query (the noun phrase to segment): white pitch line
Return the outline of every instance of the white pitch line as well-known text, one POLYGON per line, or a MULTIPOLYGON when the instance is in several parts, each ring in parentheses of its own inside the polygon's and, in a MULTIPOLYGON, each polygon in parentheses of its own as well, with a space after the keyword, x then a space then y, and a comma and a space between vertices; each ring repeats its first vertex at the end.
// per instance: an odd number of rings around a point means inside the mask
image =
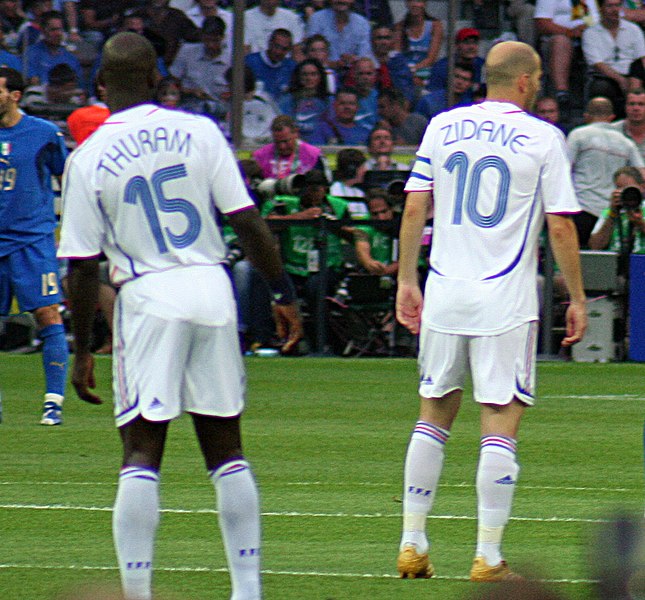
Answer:
MULTIPOLYGON (((97 487, 116 487, 119 482, 84 482, 62 481, 0 481, 0 486, 23 486, 27 487, 40 486, 51 486, 55 487, 66 486, 97 487)), ((569 486, 537 486, 520 484, 519 488, 523 490, 592 492, 613 493, 622 493, 639 492, 640 488, 616 488, 569 486)), ((348 486, 357 487, 399 487, 387 482, 351 482, 299 481, 285 483, 286 486, 301 487, 317 486, 324 487, 344 487, 348 486)), ((475 484, 462 482, 460 483, 441 483, 441 488, 475 488, 475 484)), ((195 483, 166 482, 163 484, 170 487, 179 486, 194 487, 195 483)))
MULTIPOLYGON (((601 492, 605 493, 610 492, 618 492, 622 493, 629 492, 638 492, 639 488, 614 488, 592 487, 560 486, 536 486, 519 484, 519 489, 547 490, 554 491, 578 491, 601 492)), ((382 482, 361 482, 353 483, 333 482, 314 481, 310 482, 288 482, 284 485, 291 486, 325 486, 330 487, 334 486, 343 487, 347 486, 372 487, 392 487, 392 483, 382 482)), ((441 483, 439 487, 458 488, 476 488, 475 484, 471 484, 463 482, 454 484, 445 483, 441 483)))
POLYGON ((645 401, 645 397, 638 394, 624 394, 604 395, 600 394, 588 395, 570 395, 564 394, 562 395, 538 395, 538 399, 558 399, 565 400, 569 399, 578 400, 617 400, 640 401, 645 401))
MULTIPOLYGON (((400 513, 323 513, 288 511, 268 511, 260 514, 264 517, 327 518, 384 519, 401 518, 400 513)), ((0 504, 0 510, 49 510, 95 512, 112 512, 113 507, 80 506, 57 504, 48 505, 26 504, 0 504)), ((558 523, 604 523, 611 522, 607 519, 594 519, 574 517, 531 517, 515 516, 511 520, 523 522, 558 523)), ((214 509, 188 509, 166 508, 160 509, 160 513, 173 514, 189 514, 193 515, 208 514, 220 514, 214 509)), ((477 517, 468 515, 429 515, 428 519, 441 520, 461 520, 474 521, 477 517)))
MULTIPOLYGON (((294 571, 267 569, 261 569, 262 575, 279 576, 314 577, 368 579, 401 579, 398 575, 387 573, 351 573, 304 571, 294 571)), ((41 565, 0 563, 0 569, 31 570, 57 570, 90 571, 118 571, 118 566, 64 565, 41 565)), ((196 567, 154 567, 155 572, 207 573, 228 573, 228 569, 224 568, 196 567)), ((560 584, 595 584, 598 580, 584 579, 539 579, 541 583, 560 584)), ((469 581, 469 577, 465 575, 450 576, 435 575, 432 579, 451 581, 469 581)))

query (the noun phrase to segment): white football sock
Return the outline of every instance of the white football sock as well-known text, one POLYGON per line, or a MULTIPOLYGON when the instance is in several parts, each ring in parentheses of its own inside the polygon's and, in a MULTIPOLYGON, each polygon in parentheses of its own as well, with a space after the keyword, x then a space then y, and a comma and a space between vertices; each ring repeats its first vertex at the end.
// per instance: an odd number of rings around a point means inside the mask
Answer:
POLYGON ((113 532, 116 552, 118 558, 123 590, 126 600, 150 600, 152 596, 151 584, 153 555, 155 536, 159 520, 159 475, 156 471, 142 467, 128 466, 121 469, 113 516, 113 532))
POLYGON ((232 588, 231 600, 261 600, 260 566, 260 546, 261 542, 259 500, 257 488, 248 462, 241 459, 228 462, 209 474, 216 491, 219 520, 230 573, 232 588))
POLYGON ((444 447, 449 435, 449 431, 422 421, 418 421, 412 434, 407 452, 404 471, 403 510, 403 530, 400 546, 400 550, 406 545, 414 544, 420 554, 427 552, 429 545, 426 535, 426 520, 436 496, 436 491, 444 460, 444 447))
POLYGON ((502 535, 510 517, 514 490, 519 472, 519 467, 516 461, 516 441, 508 437, 488 435, 482 438, 479 462, 476 481, 478 501, 478 534, 476 555, 484 557, 489 566, 496 566, 502 560, 501 547, 502 535))

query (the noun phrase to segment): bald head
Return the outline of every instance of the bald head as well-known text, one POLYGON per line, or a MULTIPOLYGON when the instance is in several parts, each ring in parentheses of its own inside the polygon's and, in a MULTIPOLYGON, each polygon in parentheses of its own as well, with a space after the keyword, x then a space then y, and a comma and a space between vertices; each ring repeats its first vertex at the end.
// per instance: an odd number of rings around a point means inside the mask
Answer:
POLYGON ((591 122, 603 121, 608 122, 613 120, 614 116, 614 111, 612 102, 608 98, 602 97, 595 97, 588 102, 586 107, 584 116, 586 121, 591 122))
POLYGON ((485 65, 486 71, 486 82, 489 87, 513 87, 520 76, 524 75, 533 75, 540 70, 541 64, 539 56, 535 50, 527 44, 520 42, 510 41, 496 44, 492 47, 487 56, 485 65))
POLYGON ((116 90, 141 90, 144 85, 147 89, 154 78, 156 63, 156 54, 152 45, 144 36, 131 32, 121 32, 109 38, 104 46, 101 63, 101 78, 107 87, 116 90))

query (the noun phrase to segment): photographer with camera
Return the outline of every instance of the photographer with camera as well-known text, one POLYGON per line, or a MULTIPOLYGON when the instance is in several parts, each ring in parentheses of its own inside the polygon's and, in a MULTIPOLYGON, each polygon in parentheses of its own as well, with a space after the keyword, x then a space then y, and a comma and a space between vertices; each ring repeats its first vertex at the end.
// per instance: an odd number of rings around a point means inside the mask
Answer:
POLYGON ((618 169, 613 176, 614 182, 616 187, 611 195, 609 208, 604 210, 594 228, 589 239, 589 247, 593 250, 609 250, 625 254, 634 253, 645 253, 645 221, 643 217, 643 191, 645 187, 645 182, 640 170, 635 167, 628 166, 618 169))
POLYGON ((342 227, 335 221, 349 216, 348 201, 329 195, 329 183, 323 172, 318 170, 312 170, 304 175, 299 195, 281 195, 265 200, 260 213, 268 220, 272 230, 278 230, 286 270, 295 285, 298 296, 306 302, 306 312, 315 315, 318 309, 319 287, 321 283, 321 249, 326 249, 326 293, 334 290, 342 277, 344 260, 341 244, 341 235, 353 241, 352 228, 342 227), (290 224, 294 221, 311 220, 312 224, 290 224))

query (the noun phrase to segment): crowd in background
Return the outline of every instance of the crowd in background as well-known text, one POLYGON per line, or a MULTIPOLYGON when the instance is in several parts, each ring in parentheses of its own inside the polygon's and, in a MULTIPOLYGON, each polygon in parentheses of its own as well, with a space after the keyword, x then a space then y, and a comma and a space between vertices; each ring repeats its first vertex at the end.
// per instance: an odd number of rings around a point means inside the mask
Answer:
MULTIPOLYGON (((244 19, 244 90, 242 135, 245 148, 253 148, 239 164, 252 194, 280 240, 288 272, 293 277, 307 313, 317 314, 321 270, 328 285, 323 294, 334 299, 350 273, 371 275, 380 286, 394 286, 397 257, 397 216, 404 201, 401 184, 430 118, 448 108, 482 100, 486 86, 482 54, 499 39, 518 39, 535 46, 544 58, 543 92, 535 108, 536 116, 556 125, 569 137, 577 192, 584 212, 575 219, 583 247, 621 249, 621 230, 629 231, 629 251, 642 251, 645 227, 640 206, 624 210, 619 198, 625 181, 642 190, 645 143, 645 9, 638 3, 612 0, 463 1, 454 43, 454 70, 449 74, 447 23, 433 12, 442 2, 370 0, 261 0, 247 3, 244 19), (320 220, 341 220, 345 225, 330 228, 326 241, 326 269, 320 266, 320 220), (317 225, 288 225, 289 219, 316 219, 317 225), (636 168, 620 177, 614 174, 622 167, 636 168), (368 219, 365 226, 347 225, 352 220, 368 219), (404 147, 404 160, 394 156, 404 147), (320 150, 333 145, 333 152, 320 150)), ((230 139, 233 33, 232 2, 212 0, 22 0, 0 0, 0 64, 20 70, 28 85, 21 103, 23 111, 53 120, 63 129, 70 148, 82 142, 109 115, 98 73, 103 42, 115 31, 133 31, 150 39, 156 49, 159 80, 155 96, 158 105, 211 116, 230 139)), ((261 283, 232 243, 231 267, 239 289, 241 330, 247 347, 269 342, 270 334, 264 330, 269 309, 261 283)), ((420 258, 420 271, 427 269, 427 260, 420 258)), ((387 327, 392 315, 379 316, 387 327)))

